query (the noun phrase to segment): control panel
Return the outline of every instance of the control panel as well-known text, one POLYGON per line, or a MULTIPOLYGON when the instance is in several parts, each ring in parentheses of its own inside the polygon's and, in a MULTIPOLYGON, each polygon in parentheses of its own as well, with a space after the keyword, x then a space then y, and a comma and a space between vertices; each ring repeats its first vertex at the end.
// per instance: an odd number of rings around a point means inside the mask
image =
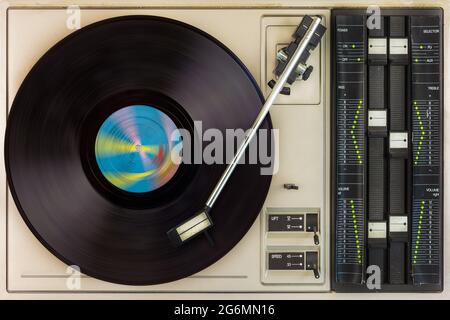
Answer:
POLYGON ((267 284, 284 283, 300 284, 305 283, 320 283, 323 278, 322 273, 325 267, 320 258, 321 250, 320 250, 323 239, 320 224, 320 209, 316 208, 267 208, 263 216, 262 255, 263 263, 262 282, 267 284))
POLYGON ((368 15, 365 10, 354 9, 348 10, 332 10, 332 119, 334 147, 333 152, 333 236, 334 244, 333 281, 336 291, 358 291, 372 289, 384 291, 442 291, 443 271, 443 216, 441 191, 443 181, 442 160, 442 73, 443 42, 442 33, 442 11, 438 9, 384 9, 379 16, 368 15))

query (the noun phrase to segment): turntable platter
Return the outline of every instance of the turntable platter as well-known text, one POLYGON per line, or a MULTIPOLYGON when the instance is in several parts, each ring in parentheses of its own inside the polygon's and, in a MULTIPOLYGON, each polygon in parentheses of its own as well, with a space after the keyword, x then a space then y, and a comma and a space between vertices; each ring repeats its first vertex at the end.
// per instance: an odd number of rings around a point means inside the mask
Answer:
MULTIPOLYGON (((228 128, 249 129, 262 104, 263 98, 256 83, 246 68, 230 50, 209 35, 191 26, 170 19, 148 16, 127 16, 105 20, 85 27, 59 42, 44 55, 28 74, 15 98, 8 121, 5 148, 6 169, 12 195, 25 222, 44 246, 65 263, 79 266, 82 273, 107 281, 132 285, 147 285, 173 281, 196 273, 217 261, 233 248, 250 228, 260 211, 272 177, 260 174, 261 164, 239 164, 211 214, 215 222, 211 232, 215 244, 213 248, 201 236, 177 248, 171 245, 166 232, 201 208, 225 168, 224 164, 184 164, 170 166, 164 161, 173 147, 167 137, 167 127, 195 131, 195 121, 201 121, 203 130, 216 128, 223 132, 228 128)), ((271 124, 268 118, 263 127, 269 129, 271 124)))

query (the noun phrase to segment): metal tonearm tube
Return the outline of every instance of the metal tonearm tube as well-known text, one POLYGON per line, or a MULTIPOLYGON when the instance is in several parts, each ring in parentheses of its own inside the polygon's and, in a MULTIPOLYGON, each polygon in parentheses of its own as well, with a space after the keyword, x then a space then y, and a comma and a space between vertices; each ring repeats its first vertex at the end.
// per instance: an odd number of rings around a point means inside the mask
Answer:
MULTIPOLYGON (((209 212, 222 191, 247 148, 272 107, 276 98, 280 93, 285 94, 290 91, 284 86, 288 83, 290 84, 304 72, 311 73, 312 67, 306 67, 306 60, 309 56, 309 51, 315 48, 326 30, 321 24, 321 18, 305 16, 299 26, 294 36, 297 36, 296 41, 292 42, 287 48, 284 48, 282 54, 278 55, 283 57, 283 61, 280 61, 282 68, 277 67, 278 73, 283 69, 279 75, 277 81, 272 80, 269 84, 273 89, 264 104, 242 143, 239 147, 233 159, 228 165, 210 195, 203 210, 194 215, 194 216, 168 231, 167 233, 173 244, 177 246, 199 234, 204 233, 212 245, 213 242, 207 231, 213 224, 209 212), (291 52, 294 46, 295 51, 291 52)), ((304 77, 303 80, 308 79, 304 77)))

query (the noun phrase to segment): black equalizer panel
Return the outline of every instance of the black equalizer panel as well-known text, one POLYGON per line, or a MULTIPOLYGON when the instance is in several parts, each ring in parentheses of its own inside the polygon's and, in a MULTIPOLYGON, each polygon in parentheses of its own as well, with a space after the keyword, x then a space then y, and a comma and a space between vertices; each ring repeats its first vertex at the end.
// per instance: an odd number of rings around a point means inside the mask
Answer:
POLYGON ((389 9, 371 13, 358 9, 332 10, 332 74, 333 168, 333 237, 334 242, 333 263, 333 287, 337 291, 441 291, 443 279, 443 155, 442 148, 443 126, 443 58, 442 11, 438 9, 389 9))

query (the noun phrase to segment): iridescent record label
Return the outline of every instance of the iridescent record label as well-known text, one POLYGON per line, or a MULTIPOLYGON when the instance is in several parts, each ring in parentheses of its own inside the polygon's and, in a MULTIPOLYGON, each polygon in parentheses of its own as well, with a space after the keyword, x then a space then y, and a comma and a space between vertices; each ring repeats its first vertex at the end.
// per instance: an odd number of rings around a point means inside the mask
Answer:
POLYGON ((176 125, 165 113, 154 107, 143 105, 132 105, 118 110, 109 116, 100 127, 95 141, 95 155, 97 163, 101 172, 110 183, 123 190, 135 193, 143 193, 155 190, 167 183, 175 174, 180 165, 172 160, 172 150, 180 141, 180 134, 176 125))

